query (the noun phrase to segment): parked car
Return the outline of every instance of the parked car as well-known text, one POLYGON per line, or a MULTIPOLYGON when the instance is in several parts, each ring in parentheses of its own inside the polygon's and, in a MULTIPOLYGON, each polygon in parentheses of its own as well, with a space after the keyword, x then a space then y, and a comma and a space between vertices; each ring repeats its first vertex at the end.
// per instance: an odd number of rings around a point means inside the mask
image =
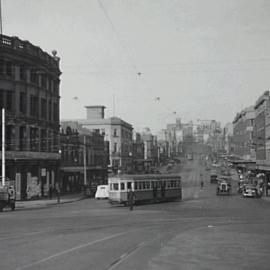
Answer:
POLYGON ((109 196, 109 189, 108 185, 98 185, 97 188, 97 190, 95 194, 95 199, 107 199, 109 196))
POLYGON ((256 186, 252 184, 244 184, 243 187, 242 196, 245 197, 251 197, 256 198, 254 197, 259 197, 258 191, 256 186))

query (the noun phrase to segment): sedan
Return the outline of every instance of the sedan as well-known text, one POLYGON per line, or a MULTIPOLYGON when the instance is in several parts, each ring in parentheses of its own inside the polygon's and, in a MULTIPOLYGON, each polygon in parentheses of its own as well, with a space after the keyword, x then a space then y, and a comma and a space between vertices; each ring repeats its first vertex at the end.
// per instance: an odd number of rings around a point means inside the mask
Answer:
POLYGON ((257 197, 258 193, 257 192, 257 188, 253 185, 244 185, 242 193, 243 197, 257 197))

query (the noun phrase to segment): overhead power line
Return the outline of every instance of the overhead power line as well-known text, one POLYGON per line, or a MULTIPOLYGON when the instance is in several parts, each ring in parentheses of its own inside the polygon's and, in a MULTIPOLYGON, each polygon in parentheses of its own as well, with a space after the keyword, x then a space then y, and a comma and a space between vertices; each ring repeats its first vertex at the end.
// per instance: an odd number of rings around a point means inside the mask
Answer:
POLYGON ((129 53, 126 47, 120 38, 117 30, 115 26, 106 9, 102 2, 102 0, 97 0, 101 9, 102 10, 114 33, 119 43, 122 48, 123 52, 125 53, 128 58, 130 62, 130 63, 138 75, 141 75, 141 73, 137 71, 137 68, 135 64, 134 63, 133 59, 131 58, 129 53))

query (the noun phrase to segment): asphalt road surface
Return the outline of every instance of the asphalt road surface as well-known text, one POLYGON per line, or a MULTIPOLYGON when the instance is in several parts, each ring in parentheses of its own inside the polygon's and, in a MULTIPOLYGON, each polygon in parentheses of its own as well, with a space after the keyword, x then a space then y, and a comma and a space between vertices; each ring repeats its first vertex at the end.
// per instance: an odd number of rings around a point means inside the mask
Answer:
MULTIPOLYGON (((23 209, 15 212, 7 211, 0 214, 0 269, 6 270, 33 269, 53 269, 78 270, 82 269, 105 270, 135 270, 208 269, 270 269, 270 203, 261 199, 253 199, 243 198, 237 194, 235 186, 231 196, 216 196, 215 185, 209 183, 209 173, 196 161, 188 161, 181 172, 184 188, 182 202, 175 202, 135 206, 134 211, 129 211, 129 208, 112 206, 105 200, 88 199, 68 204, 59 205, 41 209, 23 209), (204 188, 200 189, 199 173, 204 172, 204 188)), ((178 172, 180 167, 175 167, 173 171, 178 172)))

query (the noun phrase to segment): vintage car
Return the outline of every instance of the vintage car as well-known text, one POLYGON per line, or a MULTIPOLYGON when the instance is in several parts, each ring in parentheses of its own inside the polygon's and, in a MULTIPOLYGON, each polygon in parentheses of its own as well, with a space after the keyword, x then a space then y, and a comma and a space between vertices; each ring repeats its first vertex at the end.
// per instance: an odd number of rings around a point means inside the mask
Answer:
POLYGON ((229 177, 225 177, 225 176, 222 178, 218 178, 216 194, 219 195, 230 195, 232 190, 231 185, 231 178, 229 177))
POLYGON ((256 186, 252 184, 245 184, 243 185, 242 196, 245 197, 251 197, 255 198, 256 197, 260 197, 261 195, 256 186))

